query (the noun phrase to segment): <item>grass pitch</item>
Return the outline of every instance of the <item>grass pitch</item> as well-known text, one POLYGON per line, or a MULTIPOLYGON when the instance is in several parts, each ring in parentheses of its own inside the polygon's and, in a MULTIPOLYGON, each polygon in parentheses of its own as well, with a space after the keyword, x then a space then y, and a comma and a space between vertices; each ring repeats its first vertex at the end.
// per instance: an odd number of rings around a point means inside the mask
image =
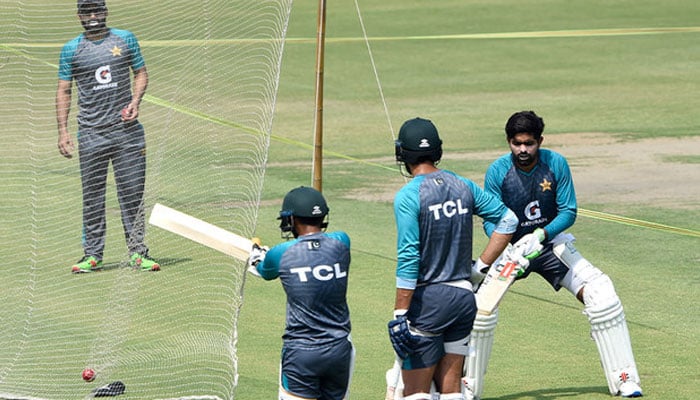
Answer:
MULTIPOLYGON (((394 300, 395 235, 391 199, 404 182, 393 162, 393 136, 403 121, 419 115, 436 121, 446 146, 443 165, 480 183, 490 160, 478 155, 507 151, 501 134, 506 118, 515 111, 532 108, 545 118, 548 137, 596 131, 618 140, 631 142, 662 137, 690 140, 698 137, 697 94, 700 89, 700 29, 697 25, 700 3, 691 0, 585 1, 449 1, 385 0, 380 2, 358 1, 372 54, 370 58, 354 2, 329 2, 326 37, 324 127, 325 159, 323 189, 331 210, 330 230, 346 230, 353 241, 349 296, 357 356, 351 399, 381 399, 385 391, 384 374, 394 357, 385 331, 394 300)), ((646 399, 693 399, 697 396, 700 323, 698 316, 700 203, 677 208, 672 199, 685 189, 669 190, 664 202, 619 203, 602 196, 579 203, 580 208, 686 229, 690 234, 580 215, 572 231, 584 256, 611 276, 624 305, 646 399)), ((516 284, 503 302, 484 394, 486 400, 609 399, 606 383, 582 308, 567 292, 555 293, 536 276, 516 284)), ((297 1, 293 7, 284 55, 273 133, 256 234, 268 245, 280 241, 276 217, 284 194, 294 186, 311 184, 311 145, 313 140, 316 15, 316 3, 297 1)), ((239 380, 236 399, 275 399, 286 301, 280 283, 247 279, 238 327, 239 380)), ((217 279, 217 271, 198 271, 197 255, 209 250, 163 242, 149 243, 164 264, 163 271, 138 283, 154 299, 174 299, 190 282, 193 271, 212 281, 217 279)), ((32 216, 23 212, 31 191, 17 193, 16 176, 2 183, 8 192, 0 202, 5 215, 0 231, 7 242, 0 255, 10 266, 26 262, 23 244, 13 241, 13 234, 32 226, 32 216)), ((4 316, 26 313, 26 303, 13 300, 21 297, 27 283, 7 269, 0 273, 4 316)), ((218 315, 231 312, 225 304, 207 304, 203 298, 184 299, 205 314, 192 311, 191 322, 170 335, 185 338, 193 325, 215 323, 218 315)), ((65 167, 49 157, 44 175, 53 175, 68 185, 64 193, 79 195, 78 167, 65 167)), ((32 55, 46 62, 38 77, 53 86, 58 47, 32 50, 32 55)), ((688 146, 687 152, 667 158, 683 169, 697 166, 699 149, 688 146)), ((147 135, 157 135, 152 112, 162 105, 145 102, 141 111, 147 135)), ((165 97, 172 85, 152 74, 148 95, 165 97)), ((173 50, 143 47, 144 56, 156 72, 160 58, 173 50)), ((53 92, 48 90, 46 98, 34 99, 37 114, 53 115, 53 92)), ((74 370, 69 362, 53 366, 54 354, 37 354, 37 364, 74 370)), ((92 329, 83 320, 59 312, 56 316, 68 326, 92 329)), ((207 101, 217 108, 227 104, 227 93, 207 93, 207 101)), ((179 360, 202 368, 222 361, 195 358, 179 360)), ((139 21, 133 31, 145 39, 154 27, 139 21)), ((168 314, 159 314, 146 335, 157 335, 159 322, 167 323, 168 314)), ((5 96, 22 93, 23 81, 2 89, 5 96)), ((24 155, 25 138, 11 138, 11 147, 24 155)), ((572 172, 616 166, 586 165, 584 157, 572 172)), ((13 109, 0 110, 7 124, 26 124, 12 119, 13 109)), ((19 74, 21 66, 1 64, 0 72, 19 74)), ((99 278, 81 280, 97 291, 104 282, 99 278)), ((58 309, 75 296, 37 301, 53 302, 58 309)), ((475 251, 486 242, 477 223, 475 251)), ((134 307, 134 318, 145 319, 154 315, 134 307)), ((47 327, 38 333, 48 341, 56 332, 47 327)), ((132 28, 124 15, 113 25, 132 28)), ((78 29, 77 21, 68 18, 64 29, 78 29)), ((39 208, 50 208, 52 199, 39 199, 39 208)), ((28 163, 24 157, 13 157, 2 162, 28 163)), ((138 341, 130 344, 135 358, 140 356, 138 341)), ((31 23, 29 36, 46 27, 31 23)), ((640 165, 660 162, 640 155, 640 165)), ((0 48, 4 58, 17 56, 5 47, 0 48)), ((167 132, 174 141, 187 132, 167 132)), ((116 2, 110 12, 117 18, 120 5, 116 2)), ((15 343, 20 337, 1 337, 7 343, 15 343)), ((107 246, 121 249, 121 239, 107 246)), ((113 230, 118 217, 112 208, 113 230)), ((0 352, 0 358, 8 360, 13 356, 0 352)), ((77 216, 66 222, 78 226, 77 216)), ((618 182, 601 181, 599 185, 614 185, 618 182)), ((168 342, 160 349, 168 356, 168 342)), ((557 150, 568 156, 566 145, 557 150)), ((224 71, 227 65, 209 65, 224 71)), ((697 187, 697 179, 686 184, 697 187)))

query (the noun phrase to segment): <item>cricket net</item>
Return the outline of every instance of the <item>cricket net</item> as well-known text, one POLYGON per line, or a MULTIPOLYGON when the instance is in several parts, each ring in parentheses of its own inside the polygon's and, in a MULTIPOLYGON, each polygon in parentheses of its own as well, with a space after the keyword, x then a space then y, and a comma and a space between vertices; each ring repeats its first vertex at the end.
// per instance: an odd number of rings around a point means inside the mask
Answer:
MULTIPOLYGON (((112 166, 108 174, 106 202, 107 232, 103 271, 72 275, 70 266, 83 257, 81 180, 77 153, 69 160, 58 153, 55 105, 58 59, 62 45, 83 31, 76 15, 76 0, 25 0, 20 2, 0 1, 0 118, 3 122, 3 144, 0 148, 0 177, 4 191, 0 199, 2 249, 0 275, 0 398, 72 399, 89 397, 94 388, 116 381, 124 382, 128 399, 202 398, 233 399, 238 382, 236 321, 241 305, 245 269, 244 263, 154 227, 140 226, 135 234, 145 236, 152 257, 161 264, 161 272, 141 272, 129 267, 129 255, 121 222, 112 166), (96 370, 95 381, 86 383, 80 375, 84 367, 96 370)), ((283 48, 292 0, 176 0, 132 1, 108 0, 107 26, 132 31, 138 38, 151 80, 141 107, 139 119, 145 129, 147 145, 146 196, 140 211, 146 218, 157 201, 247 237, 254 234, 263 182, 283 48)), ((69 127, 74 138, 77 130, 77 90, 74 85, 69 127)))

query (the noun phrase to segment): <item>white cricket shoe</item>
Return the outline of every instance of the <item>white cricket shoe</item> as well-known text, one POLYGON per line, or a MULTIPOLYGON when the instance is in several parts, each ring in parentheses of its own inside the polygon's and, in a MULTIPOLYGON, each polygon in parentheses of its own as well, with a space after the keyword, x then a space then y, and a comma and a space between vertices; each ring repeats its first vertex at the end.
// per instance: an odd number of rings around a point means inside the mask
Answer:
POLYGON ((471 388, 469 380, 465 377, 463 377, 462 380, 462 389, 463 399, 466 400, 480 400, 479 397, 476 397, 473 392, 471 388))
POLYGON ((626 381, 621 384, 619 388, 619 392, 621 397, 626 398, 631 398, 642 397, 643 395, 641 387, 637 383, 630 381, 626 381))

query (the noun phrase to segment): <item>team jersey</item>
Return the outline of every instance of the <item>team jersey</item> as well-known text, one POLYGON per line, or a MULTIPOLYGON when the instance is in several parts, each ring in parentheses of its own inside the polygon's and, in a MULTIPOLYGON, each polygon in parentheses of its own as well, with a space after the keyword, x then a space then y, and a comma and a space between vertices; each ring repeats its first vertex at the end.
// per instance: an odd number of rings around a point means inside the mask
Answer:
POLYGON ((332 342, 348 336, 351 329, 349 308, 346 299, 350 258, 350 240, 346 232, 339 231, 328 233, 317 233, 301 236, 296 239, 276 245, 268 251, 264 260, 256 267, 263 279, 270 280, 279 277, 287 296, 286 328, 283 337, 286 346, 310 347, 332 342))
POLYGON ((465 280, 470 278, 472 257, 473 216, 477 215, 492 222, 499 233, 511 233, 515 230, 516 218, 500 200, 484 191, 473 182, 450 171, 440 170, 432 173, 416 176, 397 193, 394 200, 394 208, 397 230, 397 288, 414 289, 418 285, 465 280))
MULTIPOLYGON (((524 235, 532 232, 537 228, 544 228, 551 239, 568 228, 574 223, 577 211, 577 205, 572 176, 566 159, 560 154, 547 149, 540 149, 537 164, 531 171, 525 172, 516 167, 513 162, 512 154, 506 154, 494 161, 488 169, 485 178, 485 190, 501 199, 507 207, 514 211, 520 222, 511 242, 516 241, 524 235)), ((484 228, 489 237, 494 228, 493 224, 488 221, 484 221, 484 228)))
POLYGON ((75 79, 79 96, 78 97, 79 112, 77 117, 80 128, 106 127, 121 122, 121 109, 131 102, 131 92, 130 69, 137 70, 143 68, 145 64, 137 39, 130 31, 111 28, 105 38, 99 41, 90 41, 82 34, 65 44, 60 53, 58 79, 68 81, 75 79))

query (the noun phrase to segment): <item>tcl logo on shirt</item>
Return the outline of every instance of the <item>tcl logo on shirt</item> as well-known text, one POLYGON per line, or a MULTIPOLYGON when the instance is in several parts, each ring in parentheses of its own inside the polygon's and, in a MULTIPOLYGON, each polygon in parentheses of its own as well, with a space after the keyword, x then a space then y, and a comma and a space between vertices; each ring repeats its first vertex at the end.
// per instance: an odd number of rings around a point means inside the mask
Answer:
POLYGON ((298 275, 300 282, 307 282, 309 279, 309 272, 313 278, 320 281, 327 281, 335 278, 336 279, 347 277, 347 271, 342 271, 341 268, 340 263, 337 263, 332 266, 326 265, 319 265, 312 268, 308 266, 303 267, 291 268, 290 272, 298 275))
POLYGON ((440 220, 442 214, 443 215, 448 218, 450 218, 458 214, 467 214, 470 209, 463 207, 461 199, 457 199, 456 201, 449 200, 441 204, 434 204, 429 206, 428 210, 432 212, 435 220, 440 220))

